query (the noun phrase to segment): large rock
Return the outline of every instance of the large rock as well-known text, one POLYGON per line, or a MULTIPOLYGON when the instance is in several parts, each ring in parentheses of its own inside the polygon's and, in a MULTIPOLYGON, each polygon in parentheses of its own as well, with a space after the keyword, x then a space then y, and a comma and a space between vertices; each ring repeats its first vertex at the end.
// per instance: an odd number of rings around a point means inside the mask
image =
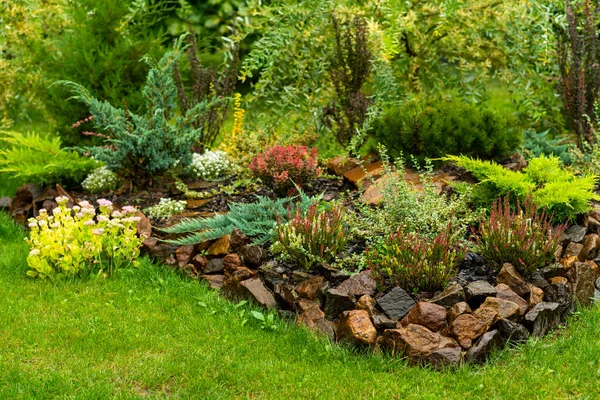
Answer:
POLYGON ((498 275, 496 282, 498 284, 504 284, 514 291, 517 295, 522 296, 526 296, 529 292, 529 287, 527 283, 523 277, 516 269, 512 264, 504 263, 502 268, 498 275))
POLYGON ((248 297, 257 303, 267 308, 273 308, 277 306, 277 303, 273 295, 264 285, 262 281, 258 278, 253 278, 240 282, 240 287, 246 290, 248 297))
POLYGON ((496 327, 500 333, 502 340, 506 342, 507 341, 512 344, 520 343, 526 341, 529 336, 529 332, 526 327, 516 322, 505 319, 501 319, 496 322, 496 327))
POLYGON ((397 324, 398 323, 394 320, 388 317, 384 314, 377 313, 372 315, 372 320, 375 327, 379 330, 392 329, 396 328, 397 324))
POLYGON ((538 304, 528 312, 523 320, 524 323, 531 332, 533 337, 540 337, 546 335, 551 330, 555 328, 560 322, 560 306, 558 303, 550 302, 543 302, 538 304))
POLYGON ((377 313, 376 308, 376 303, 374 299, 369 295, 362 295, 358 300, 356 304, 356 308, 358 309, 367 311, 371 317, 377 313))
POLYGON ((346 280, 341 283, 337 288, 341 292, 347 293, 348 295, 355 296, 369 295, 372 296, 376 293, 377 286, 375 280, 371 276, 370 271, 364 271, 360 273, 352 276, 346 280))
POLYGON ((410 324, 414 324, 423 326, 434 332, 437 332, 443 329, 446 325, 447 310, 442 306, 427 302, 418 302, 401 321, 401 326, 407 326, 410 324))
POLYGON ((595 285, 598 290, 600 290, 600 277, 598 277, 596 281, 595 285))
POLYGON ((221 273, 224 269, 224 259, 222 258, 215 258, 217 259, 212 259, 207 261, 206 266, 204 272, 207 274, 221 273))
POLYGON ((480 280, 481 281, 470 282, 465 288, 465 292, 467 300, 470 306, 474 308, 480 304, 488 297, 492 297, 496 295, 496 289, 486 281, 480 280))
POLYGON ((459 365, 461 361, 461 354, 462 352, 460 347, 447 347, 435 351, 423 357, 423 362, 437 369, 441 369, 445 367, 454 367, 459 365))
POLYGON ((227 271, 233 271, 238 268, 244 266, 242 261, 238 254, 233 253, 228 255, 223 258, 223 262, 224 270, 227 271))
POLYGON ((494 270, 486 266, 484 258, 479 254, 472 252, 467 252, 464 260, 459 265, 459 272, 457 278, 458 283, 459 283, 465 287, 468 283, 482 280, 490 282, 494 281, 496 274, 494 270))
POLYGON ((321 291, 323 286, 325 282, 325 278, 317 275, 301 282, 296 286, 296 291, 300 297, 311 300, 314 300, 321 296, 322 292, 321 291))
POLYGON ((332 319, 336 319, 339 315, 345 311, 351 310, 355 308, 356 303, 354 297, 349 295, 334 288, 335 289, 329 289, 325 291, 325 313, 327 318, 332 319))
POLYGON ((451 325, 454 320, 459 316, 465 314, 471 313, 472 311, 468 303, 464 302, 459 302, 452 306, 448 312, 447 317, 448 315, 448 323, 451 325))
POLYGON ((223 287, 224 283, 224 275, 202 275, 201 278, 207 281, 212 289, 220 290, 223 287))
POLYGON ((137 211, 135 215, 140 218, 140 219, 137 226, 137 232, 138 236, 144 240, 151 237, 152 235, 152 226, 151 222, 141 211, 137 211))
POLYGON ((598 267, 594 261, 588 260, 583 263, 576 263, 574 267, 569 272, 568 278, 571 283, 571 288, 574 295, 578 302, 583 305, 589 305, 594 295, 594 290, 595 282, 598 277, 598 267))
POLYGON ((576 257, 579 258, 579 255, 583 249, 583 244, 572 242, 570 242, 565 249, 563 253, 562 257, 568 259, 572 257, 576 257))
POLYGON ((212 256, 224 256, 230 253, 230 235, 226 235, 221 238, 217 240, 208 248, 207 255, 212 256))
POLYGON ((231 234, 229 239, 230 243, 230 248, 232 251, 237 253, 241 248, 248 245, 252 242, 252 238, 251 238, 246 235, 239 229, 234 229, 231 234))
POLYGON ((178 248, 175 253, 176 260, 179 267, 182 267, 190 263, 194 254, 195 250, 193 245, 185 245, 178 248))
POLYGON ((561 243, 565 244, 569 242, 581 243, 584 239, 587 232, 587 228, 583 226, 579 225, 572 225, 564 231, 561 237, 561 243))
POLYGON ((163 260, 174 254, 178 248, 178 246, 172 244, 161 242, 155 237, 149 237, 143 241, 141 250, 143 254, 149 254, 158 259, 163 260))
POLYGON ((464 314, 457 317, 452 323, 450 327, 450 330, 453 336, 457 338, 459 343, 463 348, 467 349, 472 346, 472 341, 482 335, 487 329, 486 325, 473 315, 469 314, 464 314))
POLYGON ((599 237, 597 234, 589 234, 585 236, 582 249, 578 255, 579 260, 583 262, 589 259, 594 259, 598 254, 598 249, 600 248, 599 237))
POLYGON ((252 268, 256 268, 260 266, 265 256, 265 251, 262 247, 258 246, 243 246, 238 251, 242 258, 245 264, 252 268))
POLYGON ((415 304, 414 300, 411 297, 406 291, 399 287, 395 287, 388 293, 377 300, 377 302, 380 307, 388 317, 398 320, 403 318, 415 304))
POLYGON ((258 271, 265 284, 273 291, 276 284, 285 281, 283 275, 286 271, 284 267, 280 265, 275 261, 270 261, 265 263, 258 268, 258 271))
POLYGON ((276 299, 280 305, 284 309, 293 309, 295 306, 297 301, 300 299, 298 295, 295 291, 292 285, 284 282, 280 282, 275 285, 273 291, 276 299))
POLYGON ((529 287, 530 289, 529 294, 529 298, 528 300, 530 308, 536 306, 536 305, 541 303, 544 299, 544 293, 542 289, 534 285, 530 284, 529 287))
POLYGON ((395 354, 404 354, 410 358, 412 362, 419 362, 435 351, 445 348, 458 348, 458 344, 453 340, 438 333, 432 332, 423 326, 411 324, 406 327, 402 327, 398 329, 389 329, 384 331, 382 343, 383 347, 395 354))
POLYGON ((334 174, 339 176, 343 176, 347 172, 355 168, 359 165, 360 161, 356 159, 343 156, 339 156, 332 158, 328 161, 327 166, 329 171, 334 174))
POLYGON ((477 318, 485 325, 487 330, 499 319, 499 315, 498 311, 495 307, 491 307, 483 304, 471 314, 477 318))
POLYGON ((445 307, 446 309, 450 309, 454 304, 467 301, 465 295, 463 288, 460 284, 456 283, 451 285, 445 290, 430 301, 435 304, 445 307))
POLYGON ((574 312, 576 303, 574 298, 565 282, 561 282, 556 278, 557 283, 552 283, 544 288, 544 297, 547 302, 553 302, 559 304, 559 311, 561 316, 563 317, 570 314, 574 312))
POLYGON ((493 297, 488 297, 481 306, 480 308, 489 308, 496 311, 498 315, 498 319, 504 318, 505 319, 518 320, 522 316, 520 307, 515 303, 511 301, 497 298, 493 297))
POLYGON ((322 334, 328 337, 333 340, 335 337, 335 330, 333 324, 325 319, 325 314, 321 311, 319 307, 313 307, 305 310, 297 317, 296 322, 297 326, 303 325, 307 327, 314 332, 322 334))
POLYGON ((483 363, 488 357, 493 348, 501 348, 503 344, 502 339, 498 330, 493 330, 484 334, 478 341, 475 345, 468 350, 465 356, 466 360, 472 363, 479 364, 483 363))
POLYGON ((508 286, 504 284, 499 284, 496 286, 497 292, 496 297, 499 299, 510 301, 518 305, 520 310, 520 315, 524 316, 529 309, 529 306, 527 301, 517 294, 508 286))
POLYGON ((344 177, 351 183, 356 187, 363 187, 363 189, 369 186, 374 180, 378 178, 383 174, 384 171, 383 162, 381 161, 380 161, 366 165, 358 166, 344 173, 344 177))
POLYGON ((363 310, 352 310, 343 312, 338 324, 338 334, 341 339, 347 339, 356 344, 361 345, 370 345, 374 344, 377 338, 377 330, 373 325, 367 311, 363 310))

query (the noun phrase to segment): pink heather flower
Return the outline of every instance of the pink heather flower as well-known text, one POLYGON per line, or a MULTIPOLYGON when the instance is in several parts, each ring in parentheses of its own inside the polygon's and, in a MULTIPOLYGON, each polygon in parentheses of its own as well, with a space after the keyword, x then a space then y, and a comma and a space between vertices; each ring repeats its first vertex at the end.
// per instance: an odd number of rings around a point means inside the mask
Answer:
POLYGON ((123 212, 126 213, 135 213, 137 212, 136 208, 135 208, 131 206, 124 206, 122 209, 123 212))
POLYGON ((91 226, 95 225, 95 221, 91 220, 88 220, 84 222, 84 225, 87 226, 91 226))
POLYGON ((105 199, 98 199, 97 202, 100 206, 110 207, 114 204, 110 201, 105 199))
POLYGON ((92 230, 92 234, 97 235, 101 235, 103 234, 105 230, 102 228, 98 228, 100 229, 96 229, 92 230))

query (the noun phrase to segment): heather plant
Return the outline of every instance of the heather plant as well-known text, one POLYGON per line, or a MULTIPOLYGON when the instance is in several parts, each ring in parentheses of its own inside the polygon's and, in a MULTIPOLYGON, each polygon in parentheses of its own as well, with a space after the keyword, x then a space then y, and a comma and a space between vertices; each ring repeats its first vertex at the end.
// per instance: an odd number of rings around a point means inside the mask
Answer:
POLYGON ((388 283, 394 286, 399 286, 406 290, 417 292, 432 292, 444 289, 450 279, 457 274, 457 263, 463 260, 466 251, 465 246, 453 240, 453 229, 450 223, 433 239, 424 237, 418 234, 405 232, 402 228, 379 243, 368 248, 366 252, 367 263, 372 272, 374 277, 380 280, 382 284, 388 283))
POLYGON ((478 160, 463 156, 453 156, 443 157, 447 161, 453 161, 473 174, 481 182, 469 188, 473 201, 481 206, 490 206, 491 200, 508 195, 517 200, 524 201, 530 194, 536 205, 552 216, 554 222, 560 223, 578 216, 591 210, 591 202, 600 198, 594 191, 596 186, 597 177, 593 175, 577 176, 571 171, 563 168, 560 161, 557 157, 542 156, 529 160, 529 165, 521 172, 511 171, 494 162, 478 160))
POLYGON ((294 197, 288 197, 275 200, 257 195, 257 202, 248 204, 240 203, 231 203, 227 214, 220 214, 211 218, 185 219, 176 225, 162 229, 166 232, 178 234, 188 233, 186 237, 168 242, 180 245, 193 244, 220 238, 231 233, 234 229, 238 229, 249 237, 253 237, 256 244, 263 244, 273 239, 273 233, 278 223, 285 223, 288 217, 296 214, 298 209, 305 213, 311 205, 321 200, 322 196, 308 196, 299 188, 299 195, 294 197))
POLYGON ((425 103, 412 101, 400 106, 390 107, 382 113, 379 119, 374 123, 373 132, 378 141, 385 146, 392 157, 403 155, 413 155, 421 159, 441 157, 448 154, 473 156, 488 159, 502 158, 518 147, 521 140, 521 133, 513 126, 513 122, 506 116, 488 109, 482 109, 470 104, 458 102, 445 102, 425 103))
POLYGON ((158 220, 165 220, 170 218, 174 215, 178 214, 182 212, 186 209, 187 201, 179 201, 172 199, 165 198, 161 198, 158 204, 147 208, 144 211, 148 217, 158 220))
POLYGON ((61 148, 61 139, 57 136, 51 138, 33 133, 25 134, 14 132, 0 132, 0 172, 5 173, 12 177, 43 185, 50 185, 58 183, 65 184, 79 184, 91 170, 102 164, 88 157, 83 157, 74 151, 61 148))
POLYGON ((87 104, 93 117, 92 121, 95 126, 105 131, 102 135, 108 145, 101 147, 91 147, 87 149, 93 157, 105 163, 108 168, 128 178, 134 178, 142 184, 151 183, 154 178, 179 165, 186 167, 192 160, 191 146, 201 138, 202 130, 193 124, 202 117, 208 104, 204 102, 197 104, 182 115, 177 114, 177 91, 173 78, 173 68, 183 51, 179 40, 172 51, 168 51, 157 63, 146 56, 145 60, 151 68, 142 91, 147 107, 145 114, 136 114, 131 111, 115 107, 92 96, 91 92, 81 85, 66 80, 61 84, 72 89, 76 98, 87 104))
POLYGON ((320 174, 320 170, 317 165, 318 152, 316 148, 309 149, 305 146, 274 146, 267 149, 263 152, 254 157, 249 167, 253 174, 262 180, 264 184, 272 188, 277 194, 282 195, 288 194, 295 186, 302 187, 311 184, 320 174))
POLYGON ((203 154, 193 153, 192 160, 188 168, 188 173, 195 178, 209 181, 223 178, 230 169, 230 164, 226 153, 222 151, 213 151, 207 150, 203 154))
POLYGON ((344 248, 347 241, 347 232, 344 222, 344 207, 338 204, 329 209, 320 210, 316 202, 304 212, 300 209, 296 210, 295 214, 288 213, 287 222, 279 221, 275 232, 275 238, 270 250, 285 260, 291 261, 305 268, 310 268, 320 263, 331 263, 344 248))
POLYGON ((117 188, 120 182, 119 176, 104 166, 103 167, 97 168, 92 171, 81 184, 82 188, 88 192, 93 194, 98 193, 114 190, 117 188))
POLYGON ((30 237, 26 239, 31 248, 27 261, 30 269, 27 273, 30 277, 48 278, 53 279, 105 273, 110 274, 118 269, 138 265, 139 250, 142 240, 136 236, 139 217, 135 216, 136 210, 132 207, 126 206, 120 211, 114 210, 111 202, 103 199, 98 200, 100 213, 90 203, 83 201, 71 208, 67 206, 68 200, 65 196, 56 198, 59 207, 52 210, 52 216, 44 209, 40 210, 38 217, 29 219, 30 237))
POLYGON ((362 91, 363 86, 370 76, 372 64, 372 55, 369 49, 367 23, 362 17, 355 17, 351 24, 348 20, 342 24, 334 14, 332 18, 335 35, 335 50, 332 57, 329 75, 337 97, 333 102, 324 108, 323 117, 324 121, 333 131, 335 137, 341 145, 346 146, 355 134, 357 129, 362 126, 366 118, 370 101, 362 91))
POLYGON ((593 142, 595 138, 594 133, 598 120, 595 105, 600 95, 600 44, 598 40, 598 22, 600 18, 600 5, 597 1, 587 0, 575 2, 569 0, 565 1, 566 20, 566 27, 556 25, 557 51, 557 58, 560 74, 560 92, 568 121, 571 127, 577 135, 577 145, 582 148, 584 141, 593 142))
POLYGON ((511 206, 508 195, 494 203, 490 215, 481 217, 478 231, 473 230, 476 245, 476 251, 483 256, 490 265, 499 271, 504 263, 510 263, 522 274, 529 276, 538 269, 548 265, 554 261, 554 256, 564 225, 554 228, 551 223, 551 217, 544 211, 539 209, 532 197, 528 197, 522 206, 518 200, 515 208, 511 206))

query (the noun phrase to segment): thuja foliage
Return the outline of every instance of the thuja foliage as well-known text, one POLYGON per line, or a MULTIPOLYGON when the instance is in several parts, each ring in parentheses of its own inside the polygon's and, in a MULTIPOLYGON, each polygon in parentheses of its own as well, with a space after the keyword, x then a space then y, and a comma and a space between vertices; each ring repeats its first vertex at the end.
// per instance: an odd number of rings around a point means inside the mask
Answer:
POLYGON ((115 107, 107 102, 96 99, 89 90, 79 84, 64 80, 62 84, 76 93, 74 97, 89 106, 94 125, 106 132, 105 140, 107 147, 91 147, 87 149, 95 158, 104 162, 108 168, 125 176, 135 178, 142 184, 178 165, 187 166, 192 160, 191 146, 202 137, 202 129, 194 125, 203 115, 207 107, 207 101, 198 103, 181 115, 177 114, 177 91, 173 78, 174 65, 182 54, 181 44, 178 40, 174 49, 169 51, 157 62, 145 57, 145 60, 151 68, 142 92, 147 107, 143 114, 136 114, 129 110, 115 107))
POLYGON ((310 268, 319 263, 332 263, 338 254, 343 250, 348 239, 344 219, 344 205, 336 204, 330 209, 320 209, 318 204, 314 203, 305 211, 296 208, 295 215, 288 211, 287 222, 278 219, 278 224, 275 230, 274 242, 270 250, 285 259, 296 263, 305 268, 310 268))
POLYGON ((600 199, 594 191, 596 185, 597 177, 592 175, 584 176, 577 176, 571 171, 562 168, 560 160, 556 157, 542 156, 529 160, 529 165, 521 172, 511 171, 494 162, 478 160, 464 156, 450 156, 443 158, 448 161, 453 161, 473 174, 481 182, 472 188, 472 196, 483 205, 490 205, 490 199, 495 199, 502 196, 510 195, 521 202, 531 195, 534 203, 543 210, 550 214, 555 222, 562 222, 569 219, 574 219, 577 215, 585 213, 591 210, 591 201, 600 199))
POLYGON ((211 218, 193 219, 186 219, 174 226, 164 229, 165 233, 190 234, 186 237, 168 242, 180 245, 194 244, 209 240, 217 239, 229 234, 235 229, 239 229, 245 234, 254 238, 256 243, 264 243, 272 239, 274 230, 278 222, 283 224, 287 219, 288 214, 295 215, 296 210, 306 211, 314 203, 320 201, 321 196, 310 197, 301 191, 299 196, 273 200, 265 197, 257 196, 257 202, 248 204, 240 203, 233 203, 229 205, 229 212, 225 214, 220 214, 211 218))
POLYGON ((524 154, 527 159, 538 157, 542 155, 555 156, 559 158, 563 164, 568 165, 572 163, 572 157, 570 151, 572 147, 564 138, 553 138, 549 137, 549 130, 541 132, 537 132, 531 129, 524 130, 524 138, 523 142, 524 154))
POLYGON ((100 166, 99 162, 93 159, 80 156, 77 152, 61 148, 61 140, 57 135, 51 138, 31 133, 26 135, 21 133, 5 131, 0 133, 0 172, 6 173, 15 178, 22 178, 29 182, 47 185, 58 183, 65 184, 79 184, 91 170, 100 166))
POLYGON ((515 207, 511 206, 508 196, 495 202, 489 216, 485 215, 481 218, 478 231, 473 230, 475 240, 477 245, 476 251, 483 256, 490 266, 499 271, 504 263, 510 263, 521 273, 528 276, 538 269, 548 265, 554 261, 554 256, 564 225, 554 228, 551 224, 549 215, 544 211, 539 210, 531 197, 527 198, 522 206, 518 200, 515 207))
POLYGON ((405 232, 401 229, 376 245, 367 249, 366 258, 374 276, 384 283, 387 281, 393 285, 415 292, 423 291, 430 292, 444 289, 451 278, 457 274, 457 263, 463 259, 466 251, 465 246, 453 240, 453 228, 449 225, 433 239, 416 234, 405 232))
POLYGON ((214 68, 203 66, 199 58, 195 31, 190 27, 190 33, 186 38, 189 45, 187 49, 189 83, 185 81, 177 61, 174 66, 174 81, 177 89, 179 106, 182 112, 186 113, 197 105, 206 102, 212 102, 203 115, 192 123, 196 129, 201 129, 203 133, 200 140, 202 149, 210 149, 220 132, 228 113, 229 101, 234 92, 237 80, 238 64, 238 48, 235 44, 231 50, 231 62, 220 71, 214 68), (213 98, 221 100, 212 103, 213 98))
POLYGON ((441 102, 427 103, 412 101, 401 106, 388 108, 374 124, 374 135, 388 150, 391 157, 397 157, 403 154, 410 154, 422 158, 426 157, 435 158, 449 154, 474 156, 489 159, 504 157, 520 145, 521 135, 508 117, 488 109, 482 109, 466 103, 456 102, 441 102))
POLYGON ((372 55, 368 44, 366 20, 356 16, 352 22, 340 23, 335 15, 332 17, 335 33, 335 51, 332 58, 329 75, 337 97, 331 104, 325 107, 323 117, 326 124, 332 129, 338 142, 344 146, 348 144, 356 131, 365 121, 370 101, 362 91, 362 87, 369 78, 372 65, 372 55))
POLYGON ((598 39, 598 22, 600 18, 600 5, 597 1, 587 0, 575 2, 566 0, 566 27, 557 27, 556 31, 557 43, 557 58, 560 71, 560 90, 567 117, 572 129, 576 132, 578 139, 578 147, 582 147, 584 141, 590 142, 596 138, 593 133, 598 121, 595 106, 600 94, 600 43, 598 39))

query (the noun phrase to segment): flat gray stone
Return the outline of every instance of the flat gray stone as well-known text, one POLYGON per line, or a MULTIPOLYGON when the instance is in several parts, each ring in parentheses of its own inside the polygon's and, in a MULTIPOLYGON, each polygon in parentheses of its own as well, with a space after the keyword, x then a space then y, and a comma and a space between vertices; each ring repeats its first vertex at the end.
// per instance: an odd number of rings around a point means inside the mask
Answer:
POLYGON ((399 287, 395 287, 388 293, 377 300, 377 303, 389 318, 397 320, 402 319, 410 310, 416 304, 409 294, 403 289, 399 287))

